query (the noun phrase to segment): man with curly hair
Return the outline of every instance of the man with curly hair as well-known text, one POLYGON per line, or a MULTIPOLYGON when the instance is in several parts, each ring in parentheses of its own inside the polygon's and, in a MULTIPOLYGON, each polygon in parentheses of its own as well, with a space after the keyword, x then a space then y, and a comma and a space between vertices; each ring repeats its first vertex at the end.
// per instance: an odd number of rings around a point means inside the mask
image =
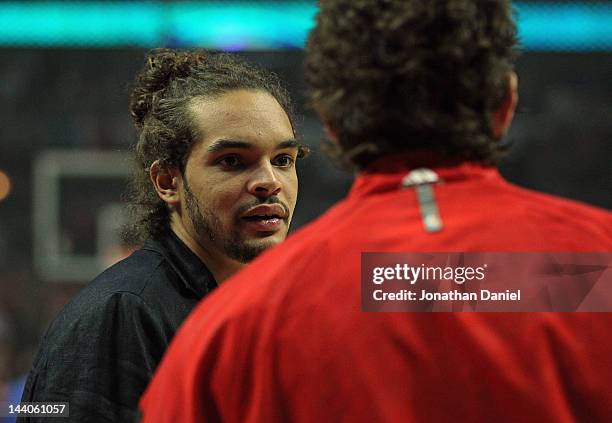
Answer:
MULTIPOLYGON (((131 194, 134 216, 131 238, 144 241, 144 246, 126 259, 107 270, 80 292, 52 323, 45 336, 27 383, 22 401, 68 402, 70 422, 134 422, 138 400, 176 330, 197 302, 267 248, 281 242, 286 236, 296 202, 298 185, 295 162, 306 150, 296 141, 288 95, 274 75, 245 63, 230 55, 208 53, 200 50, 186 51, 159 49, 150 53, 132 91, 130 109, 138 134, 131 194)), ((23 421, 39 421, 34 417, 23 421)))
POLYGON ((604 210, 516 187, 504 181, 493 166, 503 149, 500 140, 510 123, 517 101, 517 78, 513 71, 516 30, 508 0, 321 0, 316 26, 309 37, 306 54, 306 78, 312 89, 312 103, 324 124, 329 140, 325 147, 337 158, 357 169, 358 175, 349 195, 329 212, 250 265, 200 305, 184 323, 141 401, 145 422, 279 422, 377 422, 608 421, 612 414, 610 342, 606 341, 612 314, 562 313, 365 313, 361 308, 361 253, 366 252, 519 252, 530 251, 607 252, 612 246, 612 217, 604 210))

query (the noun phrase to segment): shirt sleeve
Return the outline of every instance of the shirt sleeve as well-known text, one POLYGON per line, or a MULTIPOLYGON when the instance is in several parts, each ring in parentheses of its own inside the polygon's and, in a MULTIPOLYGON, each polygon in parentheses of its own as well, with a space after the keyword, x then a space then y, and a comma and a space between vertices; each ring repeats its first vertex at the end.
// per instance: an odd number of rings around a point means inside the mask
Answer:
MULTIPOLYGON (((70 418, 61 421, 95 422, 135 421, 137 402, 153 373, 167 345, 167 341, 161 326, 150 309, 139 296, 131 293, 119 292, 97 302, 78 306, 69 313, 63 313, 50 327, 25 387, 22 402, 45 402, 68 401, 70 418)), ((18 420, 22 422, 49 422, 49 418, 30 418, 18 420)))

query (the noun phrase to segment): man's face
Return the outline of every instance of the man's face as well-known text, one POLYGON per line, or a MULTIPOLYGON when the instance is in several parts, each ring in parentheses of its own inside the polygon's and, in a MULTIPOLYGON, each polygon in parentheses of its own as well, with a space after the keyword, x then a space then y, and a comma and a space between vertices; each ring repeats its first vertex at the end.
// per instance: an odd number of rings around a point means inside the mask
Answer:
POLYGON ((218 252, 243 263, 251 260, 264 250, 282 241, 286 236, 297 199, 298 184, 295 165, 298 148, 288 116, 278 102, 268 93, 260 91, 235 90, 219 96, 195 101, 190 108, 202 137, 194 146, 187 160, 181 191, 183 225, 190 235, 204 250, 218 252))

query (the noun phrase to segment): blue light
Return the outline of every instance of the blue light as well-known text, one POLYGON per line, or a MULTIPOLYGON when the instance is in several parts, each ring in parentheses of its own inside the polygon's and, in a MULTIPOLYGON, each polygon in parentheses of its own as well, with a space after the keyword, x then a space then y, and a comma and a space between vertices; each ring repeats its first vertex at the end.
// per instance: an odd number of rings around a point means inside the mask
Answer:
POLYGON ((146 2, 120 3, 112 3, 93 2, 89 3, 73 2, 42 2, 38 3, 18 2, 0 3, 0 44, 7 46, 101 46, 126 44, 144 46, 156 45, 159 41, 163 23, 163 9, 159 4, 146 2))
POLYGON ((206 8, 200 3, 193 2, 185 3, 181 2, 170 5, 169 18, 174 29, 173 36, 178 43, 182 45, 204 46, 222 49, 233 49, 238 46, 244 46, 251 49, 290 48, 298 49, 303 47, 307 34, 314 22, 314 16, 317 10, 313 2, 260 3, 239 3, 209 4, 206 8))
POLYGON ((578 3, 566 4, 553 4, 521 3, 517 6, 519 27, 519 35, 524 48, 528 50, 553 51, 558 50, 581 51, 612 50, 612 5, 601 3, 582 4, 578 3))
MULTIPOLYGON (((294 49, 303 47, 308 31, 312 28, 317 8, 315 1, 255 2, 221 2, 217 1, 195 2, 128 1, 124 2, 67 2, 53 1, 49 2, 0 2, 0 46, 70 47, 131 46, 148 48, 165 45, 178 46, 196 46, 225 50, 294 49)), ((527 2, 517 2, 520 39, 525 50, 546 51, 612 51, 612 5, 608 3, 581 3, 527 2)))

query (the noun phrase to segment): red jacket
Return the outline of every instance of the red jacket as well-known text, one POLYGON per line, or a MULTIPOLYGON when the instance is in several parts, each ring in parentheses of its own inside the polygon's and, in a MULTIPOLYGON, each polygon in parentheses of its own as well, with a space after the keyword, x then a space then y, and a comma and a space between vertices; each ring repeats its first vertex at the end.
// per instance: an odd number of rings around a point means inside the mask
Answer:
POLYGON ((367 251, 612 251, 612 216, 609 212, 513 186, 502 179, 495 170, 469 164, 434 168, 444 182, 433 188, 444 227, 439 233, 425 233, 414 190, 399 187, 408 170, 398 159, 383 161, 384 173, 375 166, 359 176, 347 198, 278 247, 267 252, 201 303, 179 331, 141 402, 145 422, 338 422, 531 421, 535 422, 608 421, 612 415, 612 313, 362 313, 360 295, 360 253, 367 251))

